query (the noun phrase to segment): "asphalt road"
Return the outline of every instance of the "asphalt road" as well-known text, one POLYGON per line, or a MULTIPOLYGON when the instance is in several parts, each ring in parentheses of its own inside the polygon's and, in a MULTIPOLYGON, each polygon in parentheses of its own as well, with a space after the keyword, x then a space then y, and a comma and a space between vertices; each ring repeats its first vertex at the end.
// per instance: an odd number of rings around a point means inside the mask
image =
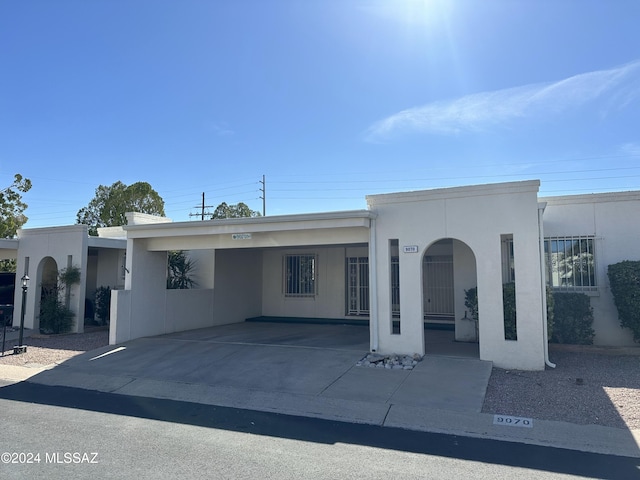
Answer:
POLYGON ((442 479, 459 478, 562 478, 566 477, 640 479, 640 460, 531 445, 346 423, 158 399, 117 395, 64 387, 51 387, 24 382, 0 388, 0 479, 25 478, 157 478, 284 479, 359 478, 442 479))

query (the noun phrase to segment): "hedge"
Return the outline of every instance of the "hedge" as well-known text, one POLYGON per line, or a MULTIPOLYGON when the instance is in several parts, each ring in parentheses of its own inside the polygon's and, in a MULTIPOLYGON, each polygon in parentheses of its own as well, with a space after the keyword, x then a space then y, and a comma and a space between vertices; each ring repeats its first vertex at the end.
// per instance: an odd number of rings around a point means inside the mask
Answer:
POLYGON ((618 315, 621 326, 628 328, 632 331, 635 342, 640 342, 640 261, 624 261, 619 263, 613 264, 608 266, 608 276, 615 304, 618 311, 618 315))
MULTIPOLYGON (((515 283, 511 282, 503 285, 503 310, 505 334, 505 339, 510 340, 517 340, 517 319, 515 301, 515 283)), ((465 305, 470 311, 472 318, 477 321, 479 317, 478 314, 477 287, 465 290, 465 305)), ((549 338, 554 328, 554 296, 551 289, 547 287, 547 327, 549 338)))
MULTIPOLYGON (((549 341, 556 343, 579 344, 592 344, 595 333, 592 327, 593 315, 589 297, 581 293, 554 293, 551 288, 547 287, 547 329, 549 341)), ((515 297, 515 287, 513 283, 503 284, 503 308, 505 335, 506 340, 517 340, 515 297)), ((465 305, 470 311, 473 318, 478 321, 477 287, 465 291, 465 305)))
POLYGON ((593 312, 590 303, 590 297, 582 293, 570 293, 558 292, 553 295, 555 304, 554 309, 554 315, 555 323, 553 332, 548 333, 551 343, 588 345, 593 344, 593 340, 595 333, 592 328, 593 318, 593 312))

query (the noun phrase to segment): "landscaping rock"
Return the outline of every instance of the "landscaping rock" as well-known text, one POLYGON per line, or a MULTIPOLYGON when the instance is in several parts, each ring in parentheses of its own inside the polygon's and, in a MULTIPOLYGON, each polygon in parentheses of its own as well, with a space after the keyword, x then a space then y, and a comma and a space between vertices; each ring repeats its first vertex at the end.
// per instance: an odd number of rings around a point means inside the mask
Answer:
POLYGON ((396 354, 384 355, 376 353, 370 353, 356 363, 356 366, 363 366, 401 370, 399 369, 409 370, 413 369, 422 358, 419 354, 410 355, 398 355, 396 354))

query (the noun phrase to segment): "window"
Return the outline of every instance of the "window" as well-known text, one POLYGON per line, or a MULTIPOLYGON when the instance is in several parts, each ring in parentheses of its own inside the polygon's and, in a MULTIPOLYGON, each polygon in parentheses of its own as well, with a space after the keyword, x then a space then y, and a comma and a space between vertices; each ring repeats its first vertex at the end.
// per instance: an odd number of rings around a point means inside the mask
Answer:
POLYGON ((284 269, 285 276, 284 281, 284 286, 285 296, 292 297, 312 297, 316 295, 316 255, 286 255, 284 259, 285 264, 284 269))
POLYGON ((348 315, 369 315, 369 270, 368 257, 347 257, 348 302, 348 315))
POLYGON ((399 257, 393 256, 391 259, 391 292, 392 314, 393 318, 400 318, 400 276, 399 261, 399 257))
POLYGON ((503 284, 515 282, 514 250, 513 249, 513 235, 501 235, 502 270, 502 274, 503 284))
POLYGON ((515 278, 514 240, 512 234, 501 235, 502 257, 502 272, 503 288, 502 292, 504 335, 505 340, 517 340, 517 305, 516 298, 517 294, 515 278))
POLYGON ((545 238, 545 258, 547 270, 547 284, 556 289, 577 290, 587 291, 596 289, 595 259, 594 244, 595 237, 590 236, 573 236, 569 237, 553 237, 545 238))
POLYGON ((120 254, 120 271, 121 275, 120 276, 120 280, 124 283, 126 276, 127 269, 126 266, 126 251, 125 251, 120 254))
POLYGON ((395 335, 401 334, 400 305, 400 274, 399 251, 399 239, 392 239, 389 241, 390 263, 390 272, 391 280, 390 285, 391 307, 391 333, 395 335))

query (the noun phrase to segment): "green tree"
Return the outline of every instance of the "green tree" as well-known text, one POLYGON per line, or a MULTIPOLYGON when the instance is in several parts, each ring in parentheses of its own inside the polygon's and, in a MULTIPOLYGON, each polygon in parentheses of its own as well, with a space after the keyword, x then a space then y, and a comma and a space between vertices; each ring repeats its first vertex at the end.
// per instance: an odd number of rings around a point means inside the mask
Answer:
POLYGON ((19 174, 15 174, 13 183, 9 186, 0 191, 0 238, 14 238, 18 229, 27 222, 27 218, 24 213, 27 206, 22 200, 22 193, 29 191, 32 185, 30 180, 24 178, 19 174))
POLYGON ((217 206, 213 214, 212 213, 212 219, 238 218, 247 217, 256 217, 261 216, 260 212, 252 210, 243 202, 233 205, 229 205, 225 202, 224 202, 217 206))
POLYGON ((130 212, 136 212, 164 216, 164 201, 148 182, 138 182, 128 186, 120 180, 109 186, 100 185, 96 188, 95 197, 89 202, 88 206, 79 210, 77 214, 77 223, 89 225, 89 235, 97 235, 97 229, 101 227, 120 226, 127 224, 125 213, 130 212))
MULTIPOLYGON (((19 174, 15 174, 13 183, 0 191, 0 238, 14 238, 18 229, 27 222, 27 217, 23 214, 27 206, 22 200, 22 194, 31 189, 31 181, 23 177, 19 174)), ((16 272, 16 260, 12 259, 2 259, 0 262, 0 271, 5 272, 16 272)))

